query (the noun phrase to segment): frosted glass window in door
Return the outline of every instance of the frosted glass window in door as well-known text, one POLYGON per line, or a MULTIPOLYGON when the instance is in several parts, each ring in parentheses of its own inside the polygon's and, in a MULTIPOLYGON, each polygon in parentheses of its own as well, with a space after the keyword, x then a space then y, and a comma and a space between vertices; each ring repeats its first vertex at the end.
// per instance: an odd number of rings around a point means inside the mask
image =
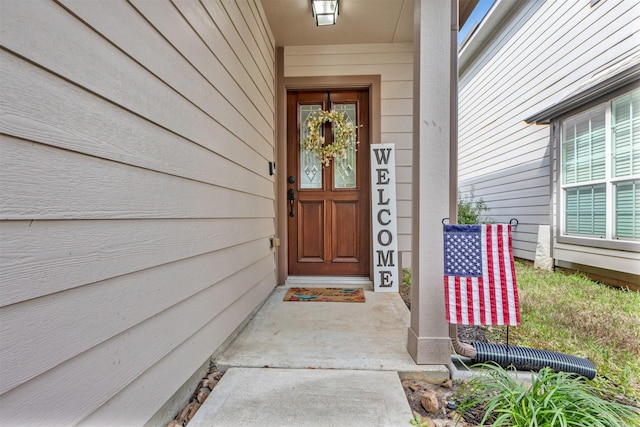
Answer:
MULTIPOLYGON (((302 144, 308 134, 308 121, 311 114, 322 109, 322 105, 300 105, 299 111, 300 135, 300 188, 304 189, 317 188, 322 188, 322 178, 323 168, 316 154, 309 150, 304 149, 302 144)), ((323 136, 323 130, 321 127, 319 135, 323 136)))
MULTIPOLYGON (((356 159, 356 151, 355 136, 352 137, 351 145, 347 150, 345 158, 339 156, 334 159, 334 184, 335 188, 356 188, 356 168, 357 164, 356 159)), ((356 103, 351 103, 349 104, 338 104, 334 105, 335 110, 345 113, 347 117, 347 121, 351 122, 357 130, 356 103)))

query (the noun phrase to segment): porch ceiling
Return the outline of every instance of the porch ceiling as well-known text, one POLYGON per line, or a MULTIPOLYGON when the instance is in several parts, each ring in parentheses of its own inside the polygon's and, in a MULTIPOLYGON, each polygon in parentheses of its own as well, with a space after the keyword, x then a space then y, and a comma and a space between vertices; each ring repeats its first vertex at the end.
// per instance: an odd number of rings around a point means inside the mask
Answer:
MULTIPOLYGON (((380 43, 411 43, 413 34, 413 16, 414 0, 340 0, 340 14, 335 26, 316 27, 311 12, 311 0, 262 0, 262 4, 278 46, 380 43)), ((462 26, 479 0, 459 0, 459 21, 462 26)))

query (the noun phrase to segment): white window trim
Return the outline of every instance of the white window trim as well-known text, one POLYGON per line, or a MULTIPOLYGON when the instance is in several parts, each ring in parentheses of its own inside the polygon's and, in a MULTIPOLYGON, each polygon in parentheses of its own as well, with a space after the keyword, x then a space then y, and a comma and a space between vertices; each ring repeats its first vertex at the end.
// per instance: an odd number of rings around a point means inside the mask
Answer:
POLYGON ((626 93, 607 100, 606 102, 591 106, 586 110, 561 117, 555 127, 556 132, 555 139, 558 143, 556 145, 556 186, 556 201, 558 208, 555 220, 557 233, 556 238, 559 243, 579 245, 636 252, 640 252, 640 240, 626 240, 614 238, 615 217, 614 212, 615 207, 614 188, 616 183, 640 179, 640 175, 634 175, 623 177, 611 177, 612 157, 612 143, 611 126, 612 122, 611 111, 612 102, 616 99, 626 95, 626 93), (598 108, 605 107, 605 179, 571 184, 563 184, 563 126, 568 119, 598 108), (566 234, 565 199, 565 193, 566 189, 586 186, 605 183, 606 199, 606 235, 602 238, 593 236, 566 234))

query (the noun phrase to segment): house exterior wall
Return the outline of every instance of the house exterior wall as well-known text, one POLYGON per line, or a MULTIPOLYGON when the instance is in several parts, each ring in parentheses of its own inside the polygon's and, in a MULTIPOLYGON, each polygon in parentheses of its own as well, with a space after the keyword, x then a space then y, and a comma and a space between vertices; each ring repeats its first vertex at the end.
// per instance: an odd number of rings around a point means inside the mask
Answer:
MULTIPOLYGON (((490 31, 479 26, 477 33, 462 47, 459 91, 459 181, 463 193, 475 188, 475 196, 484 200, 491 209, 487 215, 496 221, 507 222, 512 218, 520 220, 514 235, 514 255, 526 259, 535 259, 538 225, 558 225, 550 220, 555 217, 555 152, 550 140, 550 127, 524 123, 524 119, 554 104, 575 91, 595 73, 611 66, 638 51, 638 30, 640 22, 637 12, 637 2, 629 0, 591 2, 587 0, 565 1, 500 2, 495 10, 508 10, 503 20, 490 31)), ((557 263, 570 262, 637 274, 638 254, 555 243, 553 255, 557 263)))
POLYGON ((275 287, 275 262, 268 238, 274 234, 274 180, 267 167, 274 154, 274 42, 259 0, 229 0, 205 2, 124 1, 92 2, 66 0, 58 1, 3 1, 1 17, 0 82, 0 296, 0 425, 142 425, 154 415, 275 287))
POLYGON ((342 76, 365 75, 381 75, 381 141, 371 141, 371 143, 394 143, 396 148, 396 163, 398 230, 398 249, 402 254, 402 265, 407 268, 410 264, 411 236, 411 164, 413 89, 412 85, 413 69, 413 44, 361 44, 357 45, 287 46, 284 51, 284 77, 342 76))

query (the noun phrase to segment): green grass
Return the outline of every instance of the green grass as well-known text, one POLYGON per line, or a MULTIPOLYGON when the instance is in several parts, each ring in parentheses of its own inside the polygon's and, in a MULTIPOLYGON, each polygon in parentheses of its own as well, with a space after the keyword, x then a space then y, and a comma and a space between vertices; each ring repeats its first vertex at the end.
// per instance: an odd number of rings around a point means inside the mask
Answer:
MULTIPOLYGON (((597 372, 596 384, 610 387, 632 399, 640 402, 640 293, 601 285, 580 274, 535 270, 530 266, 516 261, 516 267, 522 325, 510 328, 510 344, 561 352, 589 359, 595 364, 597 372)), ((504 328, 500 337, 504 340, 504 328)))
MULTIPOLYGON (((583 275, 566 273, 561 271, 551 272, 534 269, 531 265, 516 261, 516 276, 519 293, 522 326, 510 328, 509 344, 559 352, 589 359, 595 364, 597 373, 594 383, 600 387, 608 387, 636 403, 640 402, 640 293, 598 284, 583 275)), ((489 341, 502 343, 506 341, 506 328, 489 326, 487 330, 489 341)), ((403 268, 404 285, 410 285, 411 271, 403 268)))
POLYGON ((530 385, 515 380, 509 372, 495 365, 486 364, 482 366, 483 374, 468 381, 459 391, 457 396, 459 400, 458 413, 463 414, 480 407, 485 412, 480 424, 485 425, 489 423, 493 426, 566 426, 623 427, 640 426, 640 409, 600 398, 601 392, 591 383, 576 375, 562 372, 556 373, 549 368, 542 369, 538 374, 533 376, 530 385))

